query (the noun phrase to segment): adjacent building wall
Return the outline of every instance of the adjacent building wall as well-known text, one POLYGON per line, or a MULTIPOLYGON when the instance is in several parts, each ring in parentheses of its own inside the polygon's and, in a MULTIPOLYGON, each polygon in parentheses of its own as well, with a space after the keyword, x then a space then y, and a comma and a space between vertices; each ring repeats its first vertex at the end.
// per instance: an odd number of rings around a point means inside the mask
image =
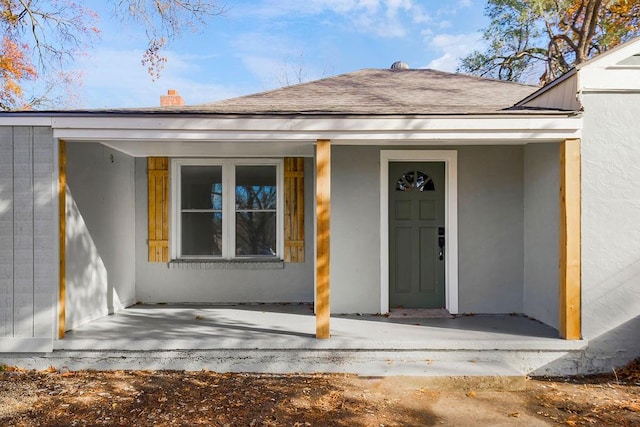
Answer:
MULTIPOLYGON (((459 310, 464 313, 507 313, 523 311, 523 146, 400 147, 392 146, 393 150, 410 149, 453 149, 458 150, 459 310)), ((377 313, 380 309, 380 195, 379 184, 381 147, 334 146, 332 150, 331 270, 331 312, 349 312, 377 313)))
POLYGON ((66 326, 69 330, 135 303, 135 209, 134 158, 97 143, 67 142, 67 181, 66 230, 67 234, 66 271, 66 326))
POLYGON ((135 238, 136 244, 136 297, 138 301, 149 303, 244 303, 267 302, 312 302, 314 293, 314 195, 313 160, 309 158, 305 163, 305 263, 271 263, 262 267, 257 263, 235 264, 230 263, 174 264, 148 262, 147 237, 147 158, 140 158, 135 161, 136 210, 135 214, 136 224, 135 238))
POLYGON ((559 257, 559 144, 531 144, 524 147, 524 313, 557 329, 559 317, 558 307, 559 283, 558 261, 559 257))
POLYGON ((6 352, 19 351, 50 351, 52 347, 54 320, 53 305, 57 271, 57 218, 56 201, 57 179, 55 145, 51 129, 42 127, 0 127, 0 351, 6 352))
POLYGON ((640 93, 608 93, 583 93, 582 100, 584 107, 584 135, 581 143, 582 193, 582 327, 583 337, 589 340, 587 365, 580 367, 584 370, 605 370, 610 372, 612 366, 618 366, 640 355, 640 145, 640 93))

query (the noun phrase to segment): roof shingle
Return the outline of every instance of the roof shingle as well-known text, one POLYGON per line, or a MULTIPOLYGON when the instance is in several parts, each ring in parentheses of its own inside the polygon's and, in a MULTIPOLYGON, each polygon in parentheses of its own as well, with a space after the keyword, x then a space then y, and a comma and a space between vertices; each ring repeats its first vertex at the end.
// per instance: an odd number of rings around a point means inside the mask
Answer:
POLYGON ((471 114, 494 113, 511 107, 518 101, 534 92, 538 87, 426 69, 396 70, 365 69, 358 71, 310 82, 208 104, 180 108, 185 111, 227 114, 335 114, 397 115, 418 114, 471 114))

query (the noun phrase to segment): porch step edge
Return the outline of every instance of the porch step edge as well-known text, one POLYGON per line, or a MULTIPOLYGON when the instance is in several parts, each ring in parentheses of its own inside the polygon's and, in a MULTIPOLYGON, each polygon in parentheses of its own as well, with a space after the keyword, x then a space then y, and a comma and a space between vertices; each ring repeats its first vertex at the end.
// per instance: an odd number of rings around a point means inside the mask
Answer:
POLYGON ((0 363, 19 366, 30 369, 45 369, 51 366, 73 370, 89 369, 106 370, 175 370, 198 371, 203 369, 220 372, 289 373, 347 373, 374 376, 469 376, 473 377, 488 376, 507 377, 511 376, 567 374, 577 372, 579 362, 583 354, 582 350, 570 351, 502 351, 498 350, 470 351, 442 351, 396 350, 392 351, 348 350, 255 350, 235 349, 231 350, 162 350, 158 351, 60 350, 40 355, 7 355, 0 357, 0 363))
POLYGON ((253 350, 257 351, 286 350, 300 351, 304 350, 365 351, 483 351, 573 351, 586 349, 588 340, 578 340, 574 341, 555 339, 497 341, 493 340, 433 340, 428 343, 407 341, 378 341, 337 338, 326 340, 318 340, 311 338, 294 340, 290 338, 280 339, 254 339, 253 340, 206 338, 196 341, 192 339, 181 340, 177 339, 122 339, 75 339, 54 341, 53 350, 77 350, 144 351, 174 351, 205 350, 212 351, 253 350))

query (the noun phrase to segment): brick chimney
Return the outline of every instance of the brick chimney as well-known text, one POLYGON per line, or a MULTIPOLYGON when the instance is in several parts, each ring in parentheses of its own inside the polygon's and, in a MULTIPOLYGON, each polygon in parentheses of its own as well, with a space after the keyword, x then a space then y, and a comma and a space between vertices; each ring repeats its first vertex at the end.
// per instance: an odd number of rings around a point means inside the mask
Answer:
POLYGON ((184 106, 185 104, 184 99, 178 94, 176 90, 172 89, 168 89, 167 95, 160 95, 160 107, 169 107, 184 106))

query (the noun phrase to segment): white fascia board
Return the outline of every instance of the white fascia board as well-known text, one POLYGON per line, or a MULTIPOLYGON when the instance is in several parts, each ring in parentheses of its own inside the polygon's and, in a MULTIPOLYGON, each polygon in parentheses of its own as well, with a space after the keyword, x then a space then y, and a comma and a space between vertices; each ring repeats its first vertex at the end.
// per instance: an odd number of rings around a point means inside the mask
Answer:
POLYGON ((41 126, 52 127, 52 118, 44 116, 25 116, 17 115, 13 116, 7 115, 9 116, 0 116, 0 126, 41 126))
POLYGON ((57 119, 53 129, 55 137, 66 140, 89 141, 131 141, 136 140, 159 141, 167 140, 180 141, 245 141, 250 142, 285 141, 314 141, 318 139, 328 139, 346 141, 377 140, 393 140, 398 139, 418 141, 441 140, 507 140, 511 139, 552 140, 578 137, 582 126, 582 118, 578 116, 549 116, 465 117, 450 118, 413 117, 333 118, 239 118, 235 119, 223 118, 162 119, 132 118, 82 118, 69 121, 57 119))
POLYGON ((578 92, 601 91, 632 92, 640 91, 640 66, 613 66, 605 68, 590 67, 582 69, 578 74, 578 92))
POLYGON ((592 68, 605 68, 613 66, 626 59, 636 54, 640 53, 640 36, 634 39, 618 46, 591 59, 581 64, 577 65, 577 69, 582 72, 583 71, 592 68))
POLYGON ((195 142, 226 142, 235 141, 239 143, 247 142, 260 143, 272 142, 301 141, 314 142, 319 139, 329 139, 336 142, 390 140, 422 141, 473 140, 503 141, 508 140, 554 140, 579 137, 580 129, 537 129, 533 130, 490 130, 486 131, 478 130, 461 131, 451 130, 374 131, 368 132, 354 132, 318 131, 307 133, 271 133, 253 132, 152 132, 154 133, 108 130, 87 132, 75 130, 71 131, 54 131, 54 137, 69 141, 92 141, 108 143, 110 141, 153 141, 157 142, 168 141, 195 142))
POLYGON ((189 118, 101 117, 53 118, 52 125, 57 130, 99 130, 108 129, 130 131, 142 130, 149 131, 214 131, 221 132, 227 131, 288 132, 337 131, 369 131, 430 129, 437 130, 466 129, 470 130, 509 129, 563 129, 578 117, 566 115, 512 115, 423 117, 419 116, 351 117, 309 117, 217 118, 189 118))

